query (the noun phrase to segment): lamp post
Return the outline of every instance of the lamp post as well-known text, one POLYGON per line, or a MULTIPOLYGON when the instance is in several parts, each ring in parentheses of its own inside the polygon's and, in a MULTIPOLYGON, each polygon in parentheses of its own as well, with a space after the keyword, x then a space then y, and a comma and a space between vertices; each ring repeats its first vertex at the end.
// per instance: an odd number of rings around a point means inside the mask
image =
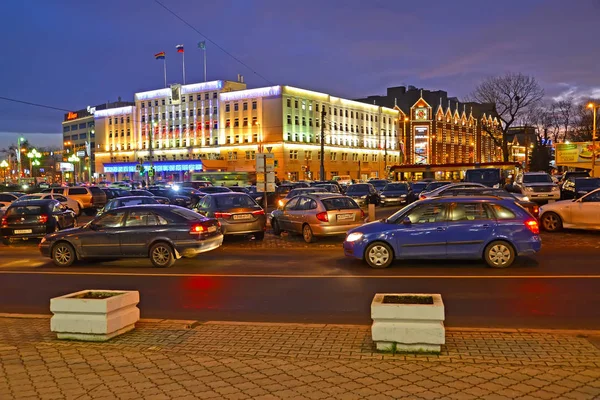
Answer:
POLYGON ((35 148, 33 149, 27 153, 27 157, 29 158, 30 162, 30 177, 34 177, 33 171, 33 167, 35 166, 39 166, 40 165, 39 158, 41 158, 41 155, 35 148))
POLYGON ((3 177, 5 183, 7 180, 7 176, 6 176, 9 165, 6 160, 3 160, 0 164, 0 166, 3 170, 3 177))
POLYGON ((592 109, 593 111, 593 120, 592 143, 592 150, 591 173, 591 177, 595 177, 595 170, 596 154, 596 150, 595 146, 597 127, 596 129, 597 123, 597 110, 600 106, 598 104, 590 102, 587 106, 587 107, 592 109))
MULTIPOLYGON (((77 164, 79 169, 79 163, 80 159, 79 158, 76 154, 72 154, 68 159, 68 161, 74 164, 77 164)), ((74 170, 73 175, 74 179, 74 183, 76 183, 77 180, 77 176, 75 172, 75 167, 74 170)))
POLYGON ((17 172, 18 174, 17 179, 21 177, 22 160, 21 147, 22 143, 23 143, 27 140, 23 137, 19 137, 18 140, 17 150, 15 155, 16 155, 18 166, 17 172))

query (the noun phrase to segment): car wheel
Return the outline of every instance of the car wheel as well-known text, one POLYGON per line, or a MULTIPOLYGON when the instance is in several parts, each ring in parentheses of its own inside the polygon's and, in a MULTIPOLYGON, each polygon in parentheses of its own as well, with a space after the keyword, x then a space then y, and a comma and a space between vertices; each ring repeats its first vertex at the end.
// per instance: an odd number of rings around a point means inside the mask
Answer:
POLYGON ((166 268, 171 266, 174 264, 175 260, 174 254, 171 246, 164 242, 160 242, 153 245, 150 250, 150 258, 152 263, 155 267, 162 268, 166 268))
POLYGON ((254 235, 255 240, 260 241, 262 241, 264 239, 265 233, 263 232, 256 232, 254 235))
POLYGON ((276 219, 272 219, 271 226, 272 224, 272 228, 274 235, 279 236, 281 233, 282 232, 278 222, 276 219))
POLYGON ((310 225, 306 224, 303 226, 302 233, 303 237, 306 243, 311 243, 315 241, 315 239, 311 228, 310 225))
POLYGON ((61 267, 67 267, 72 265, 76 260, 76 254, 74 249, 69 243, 63 242, 58 242, 52 249, 52 259, 55 265, 61 267))
POLYGON ((559 215, 553 212, 548 212, 543 214, 542 219, 542 226, 546 231, 551 232, 556 232, 562 229, 562 221, 559 215))
POLYGON ((497 268, 506 268, 510 266, 514 262, 515 258, 515 252, 513 248, 509 243, 502 241, 494 241, 489 244, 485 249, 484 253, 484 257, 486 262, 490 267, 497 268))
POLYGON ((393 251, 391 247, 386 243, 380 242, 375 242, 370 244, 365 251, 365 259, 368 265, 372 268, 386 268, 390 266, 393 260, 393 251))

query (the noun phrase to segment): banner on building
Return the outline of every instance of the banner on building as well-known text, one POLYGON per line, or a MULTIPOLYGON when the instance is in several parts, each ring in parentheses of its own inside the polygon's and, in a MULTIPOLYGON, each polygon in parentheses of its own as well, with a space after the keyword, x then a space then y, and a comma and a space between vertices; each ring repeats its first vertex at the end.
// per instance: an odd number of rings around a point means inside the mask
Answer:
MULTIPOLYGON (((591 163, 593 151, 592 142, 578 142, 576 143, 562 143, 556 144, 555 155, 556 165, 574 164, 580 164, 591 163)), ((595 143, 596 151, 596 160, 600 161, 600 143, 595 143)))
POLYGON ((171 85, 171 93, 172 103, 173 105, 177 105, 181 104, 181 85, 177 84, 175 85, 171 85))

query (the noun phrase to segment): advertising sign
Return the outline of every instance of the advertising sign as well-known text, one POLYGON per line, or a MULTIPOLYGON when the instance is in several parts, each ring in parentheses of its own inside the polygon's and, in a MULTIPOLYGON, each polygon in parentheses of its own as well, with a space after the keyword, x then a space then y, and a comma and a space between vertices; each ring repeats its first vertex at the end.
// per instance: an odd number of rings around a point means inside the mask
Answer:
MULTIPOLYGON (((557 165, 574 164, 581 163, 579 164, 591 163, 593 151, 592 142, 579 142, 577 143, 562 143, 556 144, 555 158, 557 165)), ((596 162, 600 161, 600 142, 595 144, 596 162)))
POLYGON ((56 169, 61 171, 62 172, 70 172, 74 171, 74 165, 71 163, 64 162, 60 162, 56 164, 56 169))

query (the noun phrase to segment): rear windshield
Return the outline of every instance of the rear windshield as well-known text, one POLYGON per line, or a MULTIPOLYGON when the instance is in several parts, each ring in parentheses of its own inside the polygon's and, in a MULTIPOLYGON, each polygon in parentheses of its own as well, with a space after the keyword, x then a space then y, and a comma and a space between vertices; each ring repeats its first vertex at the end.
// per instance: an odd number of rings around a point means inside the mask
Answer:
POLYGON ((369 190, 369 185, 365 184, 359 184, 357 185, 353 185, 348 187, 347 193, 351 194, 352 193, 361 193, 368 192, 369 190))
POLYGON ((17 206, 9 208, 7 212, 6 213, 7 216, 22 215, 40 215, 42 212, 42 207, 40 206, 29 205, 27 206, 17 206))
POLYGON ((488 170, 470 170, 466 171, 465 176, 465 182, 487 183, 494 182, 500 182, 500 175, 499 170, 495 169, 490 169, 488 170))
POLYGON ((420 191, 424 189, 427 185, 427 183, 413 183, 412 185, 412 189, 415 191, 420 191))
POLYGON ((89 187, 90 190, 93 195, 103 195, 104 193, 101 188, 95 187, 89 187))
POLYGON ((352 199, 345 197, 339 197, 335 198, 322 199, 322 203, 327 211, 335 210, 354 209, 358 209, 359 207, 352 199))
POLYGON ((123 198, 118 200, 118 205, 119 203, 122 207, 129 206, 133 206, 143 204, 159 204, 156 200, 151 197, 144 197, 140 198, 123 198))
POLYGON ((195 212, 185 208, 181 207, 176 207, 178 208, 171 208, 169 214, 173 214, 179 217, 180 220, 183 219, 190 221, 199 220, 203 219, 200 215, 195 212))
POLYGON ((217 208, 222 209, 238 208, 249 207, 253 207, 257 205, 252 198, 247 195, 241 194, 234 194, 230 195, 214 196, 215 204, 217 208))
POLYGON ((546 174, 542 174, 536 175, 538 174, 532 175, 527 175, 527 174, 523 176, 523 183, 553 183, 553 182, 550 176, 546 174))

